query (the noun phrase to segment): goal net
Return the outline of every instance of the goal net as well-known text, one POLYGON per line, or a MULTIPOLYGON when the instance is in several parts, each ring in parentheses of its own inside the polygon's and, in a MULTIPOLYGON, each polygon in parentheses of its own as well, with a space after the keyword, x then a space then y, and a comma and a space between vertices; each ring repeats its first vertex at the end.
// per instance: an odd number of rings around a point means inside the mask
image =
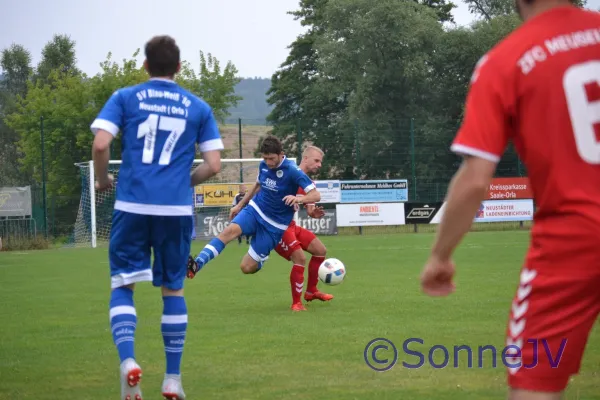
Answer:
MULTIPOLYGON (((229 223, 228 215, 235 197, 239 192, 241 185, 245 185, 248 191, 254 185, 258 171, 258 166, 263 159, 222 159, 220 173, 194 188, 192 201, 194 209, 194 230, 192 238, 198 240, 208 240, 219 235, 229 223)), ((107 245, 109 240, 116 193, 116 188, 121 161, 112 159, 109 163, 109 172, 115 176, 115 185, 110 191, 96 192, 94 187, 95 179, 92 161, 76 164, 80 169, 82 192, 73 235, 73 245, 80 247, 88 246, 95 247, 107 245)), ((196 168, 204 160, 198 159, 194 161, 192 169, 196 168)), ((295 162, 296 158, 288 158, 295 162)))

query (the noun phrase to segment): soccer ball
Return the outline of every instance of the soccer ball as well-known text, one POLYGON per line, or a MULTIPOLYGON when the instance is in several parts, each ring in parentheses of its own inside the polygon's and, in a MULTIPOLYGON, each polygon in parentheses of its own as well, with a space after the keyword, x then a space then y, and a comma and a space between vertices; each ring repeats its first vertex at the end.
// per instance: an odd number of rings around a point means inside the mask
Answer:
POLYGON ((337 285, 343 282, 346 275, 346 269, 344 265, 340 260, 333 258, 329 258, 324 261, 320 266, 318 272, 319 279, 324 283, 328 285, 337 285))

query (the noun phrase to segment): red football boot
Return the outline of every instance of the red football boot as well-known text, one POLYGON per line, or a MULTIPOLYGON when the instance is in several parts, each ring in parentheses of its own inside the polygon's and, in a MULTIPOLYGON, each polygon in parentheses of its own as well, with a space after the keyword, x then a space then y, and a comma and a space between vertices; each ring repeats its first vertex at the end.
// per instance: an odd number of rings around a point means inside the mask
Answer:
POLYGON ((317 291, 313 293, 307 292, 305 292, 304 297, 305 300, 309 302, 315 300, 325 301, 329 301, 333 299, 334 297, 333 295, 325 293, 318 291, 317 291))

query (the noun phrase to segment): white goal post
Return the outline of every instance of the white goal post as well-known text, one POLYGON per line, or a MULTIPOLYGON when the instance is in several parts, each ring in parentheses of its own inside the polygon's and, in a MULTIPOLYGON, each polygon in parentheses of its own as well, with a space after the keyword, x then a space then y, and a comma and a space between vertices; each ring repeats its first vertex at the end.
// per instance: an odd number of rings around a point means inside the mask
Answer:
MULTIPOLYGON (((232 203, 232 196, 236 196, 239 185, 246 184, 248 190, 255 183, 259 165, 262 159, 221 159, 221 171, 215 176, 194 188, 193 202, 194 206, 194 216, 195 238, 209 239, 219 233, 228 223, 227 219, 232 203)), ((78 246, 95 248, 99 246, 108 244, 112 222, 112 216, 116 193, 116 186, 121 160, 110 160, 109 165, 109 172, 115 176, 115 186, 110 190, 97 193, 95 189, 95 177, 93 161, 75 164, 80 169, 81 181, 81 197, 73 234, 73 245, 78 246)), ((192 170, 205 161, 201 159, 194 159, 192 170)), ((296 162, 296 157, 287 159, 296 162)))

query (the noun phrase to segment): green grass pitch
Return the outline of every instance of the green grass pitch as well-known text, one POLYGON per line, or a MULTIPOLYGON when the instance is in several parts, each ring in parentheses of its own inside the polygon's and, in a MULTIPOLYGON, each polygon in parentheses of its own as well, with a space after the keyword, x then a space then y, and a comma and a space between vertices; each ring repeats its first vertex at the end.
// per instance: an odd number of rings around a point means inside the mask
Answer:
MULTIPOLYGON (((508 312, 529 238, 527 232, 471 232, 457 253, 457 293, 446 299, 434 299, 421 295, 418 278, 432 239, 432 234, 405 234, 323 237, 330 256, 339 258, 347 265, 348 277, 342 285, 326 289, 337 297, 330 303, 309 303, 307 313, 290 312, 289 264, 274 253, 261 273, 245 276, 237 265, 247 246, 232 242, 221 256, 209 264, 195 279, 186 283, 189 325, 182 367, 184 387, 189 399, 304 399, 309 400, 394 399, 477 400, 505 398, 505 373, 499 353, 495 369, 489 352, 483 360, 483 368, 477 368, 478 354, 473 353, 473 368, 468 368, 466 353, 461 356, 455 369, 452 348, 456 345, 493 345, 502 350, 508 312), (406 369, 401 362, 415 363, 416 357, 402 353, 402 341, 412 337, 423 338, 424 346, 413 344, 411 348, 426 353, 431 346, 441 344, 451 350, 449 367, 435 370, 427 363, 419 369, 406 369), (393 341, 400 349, 398 364, 386 372, 375 372, 366 365, 363 354, 367 342, 381 336, 393 341)), ((0 399, 118 399, 118 358, 111 339, 108 321, 109 278, 106 248, 0 253, 0 399)), ((160 292, 149 284, 140 284, 135 295, 138 318, 135 354, 144 371, 142 388, 146 399, 158 399, 165 365, 160 325, 162 306, 160 292)), ((600 323, 594 326, 580 374, 573 379, 565 399, 600 399, 600 323)), ((194 253, 200 250, 204 243, 194 243, 194 253)), ((379 359, 392 355, 380 350, 379 359)), ((434 361, 439 362, 443 355, 439 350, 434 361)))

